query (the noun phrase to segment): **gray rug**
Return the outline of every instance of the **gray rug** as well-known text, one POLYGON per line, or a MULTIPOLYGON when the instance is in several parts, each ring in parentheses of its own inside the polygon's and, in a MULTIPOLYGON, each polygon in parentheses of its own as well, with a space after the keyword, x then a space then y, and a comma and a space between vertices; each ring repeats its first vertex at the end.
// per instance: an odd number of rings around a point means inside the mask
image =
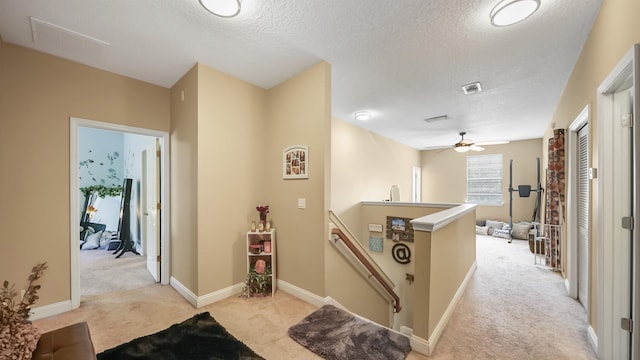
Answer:
POLYGON ((290 328, 288 332, 290 337, 313 352, 327 360, 355 360, 359 359, 373 360, 404 359, 411 350, 410 343, 408 338, 378 325, 367 322, 331 305, 325 305, 309 315, 300 322, 290 328))

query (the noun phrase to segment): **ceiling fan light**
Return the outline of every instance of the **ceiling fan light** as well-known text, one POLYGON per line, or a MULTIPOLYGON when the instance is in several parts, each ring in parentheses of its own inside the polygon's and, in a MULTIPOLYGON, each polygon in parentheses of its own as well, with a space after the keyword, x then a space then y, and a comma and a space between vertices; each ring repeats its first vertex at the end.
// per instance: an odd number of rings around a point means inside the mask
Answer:
POLYGON ((241 9, 241 0, 199 0, 200 4, 209 12, 215 15, 226 18, 230 18, 238 15, 241 9))
POLYGON ((491 10, 490 15, 491 23, 495 26, 501 27, 502 26, 508 26, 523 21, 537 11, 540 5, 540 0, 502 0, 491 10))
POLYGON ((453 149, 457 152, 462 153, 466 152, 470 150, 470 147, 468 146, 457 146, 453 149))

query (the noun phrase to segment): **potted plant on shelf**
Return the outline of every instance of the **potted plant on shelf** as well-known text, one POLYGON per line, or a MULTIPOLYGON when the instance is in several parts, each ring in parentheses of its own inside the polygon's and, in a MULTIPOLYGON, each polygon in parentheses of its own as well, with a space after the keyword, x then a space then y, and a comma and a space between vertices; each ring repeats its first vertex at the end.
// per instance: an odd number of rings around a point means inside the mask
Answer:
POLYGON ((266 266, 264 272, 260 273, 256 271, 255 265, 251 267, 251 268, 247 275, 245 282, 245 285, 242 290, 242 295, 248 298, 254 296, 265 296, 271 289, 271 266, 269 265, 266 266))

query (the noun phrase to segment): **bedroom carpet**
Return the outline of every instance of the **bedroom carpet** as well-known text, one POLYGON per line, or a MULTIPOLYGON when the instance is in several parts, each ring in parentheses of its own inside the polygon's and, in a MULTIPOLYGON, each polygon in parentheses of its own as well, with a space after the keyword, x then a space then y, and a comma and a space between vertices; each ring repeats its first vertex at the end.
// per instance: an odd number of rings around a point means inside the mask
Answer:
POLYGON ((113 251, 109 251, 104 249, 97 249, 93 250, 81 250, 79 260, 81 295, 94 295, 109 292, 139 288, 156 282, 146 269, 146 257, 136 255, 130 252, 125 253, 124 255, 116 259, 113 251))
MULTIPOLYGON (((563 280, 559 274, 535 266, 526 241, 515 240, 509 245, 504 239, 478 236, 477 247, 478 267, 441 337, 431 358, 412 351, 406 359, 453 359, 558 359, 595 360, 596 356, 588 344, 586 314, 578 303, 567 296, 563 280)), ((196 309, 171 287, 158 284, 151 284, 136 289, 120 290, 109 293, 82 296, 80 308, 66 313, 34 321, 35 326, 44 332, 80 321, 88 321, 96 351, 101 352, 145 335, 157 332, 206 310, 238 339, 266 359, 321 359, 288 336, 288 329, 318 308, 280 290, 274 298, 242 298, 233 296, 224 300, 196 309)), ((43 286, 48 287, 45 276, 43 286)))

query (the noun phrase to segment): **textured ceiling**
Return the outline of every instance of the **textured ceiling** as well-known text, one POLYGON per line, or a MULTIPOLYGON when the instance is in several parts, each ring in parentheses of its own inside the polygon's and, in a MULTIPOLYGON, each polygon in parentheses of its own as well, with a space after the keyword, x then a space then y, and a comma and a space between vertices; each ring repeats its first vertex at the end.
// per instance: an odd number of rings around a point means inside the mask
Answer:
POLYGON ((169 88, 197 62, 213 67, 264 88, 272 87, 321 60, 332 64, 332 111, 335 116, 418 149, 449 145, 459 140, 458 132, 467 131, 467 137, 476 141, 519 140, 542 137, 603 0, 541 0, 541 9, 525 21, 509 27, 492 27, 489 22, 489 13, 498 0, 296 0, 243 0, 240 16, 226 20, 209 14, 194 0, 0 0, 0 34, 4 41, 42 51, 169 88), (460 86, 477 81, 482 83, 483 92, 464 96, 460 86), (358 110, 370 110, 375 116, 367 122, 354 121, 352 114, 358 110), (428 124, 423 119, 447 114, 447 120, 428 124), (31 17, 52 25, 37 25, 34 42, 31 17), (61 35, 47 32, 62 27, 61 35))

